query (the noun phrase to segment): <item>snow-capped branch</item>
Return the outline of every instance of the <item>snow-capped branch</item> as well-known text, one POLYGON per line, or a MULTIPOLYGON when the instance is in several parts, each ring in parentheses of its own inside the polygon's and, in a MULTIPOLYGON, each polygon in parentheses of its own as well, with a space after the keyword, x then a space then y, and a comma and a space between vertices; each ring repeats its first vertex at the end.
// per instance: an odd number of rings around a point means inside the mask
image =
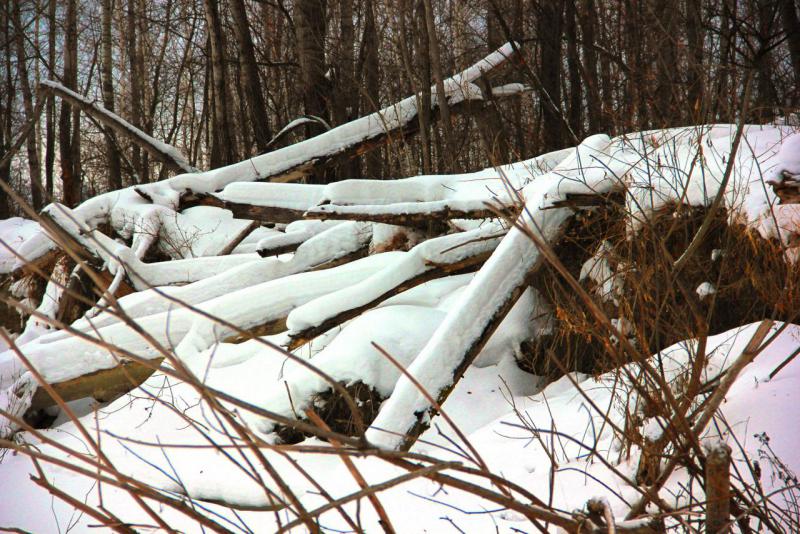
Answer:
POLYGON ((178 149, 151 136, 124 120, 116 114, 85 98, 81 95, 52 80, 44 80, 40 85, 42 89, 78 107, 87 114, 105 126, 109 127, 117 133, 126 137, 145 150, 155 159, 161 162, 172 170, 180 172, 197 172, 197 169, 190 165, 187 159, 178 149))

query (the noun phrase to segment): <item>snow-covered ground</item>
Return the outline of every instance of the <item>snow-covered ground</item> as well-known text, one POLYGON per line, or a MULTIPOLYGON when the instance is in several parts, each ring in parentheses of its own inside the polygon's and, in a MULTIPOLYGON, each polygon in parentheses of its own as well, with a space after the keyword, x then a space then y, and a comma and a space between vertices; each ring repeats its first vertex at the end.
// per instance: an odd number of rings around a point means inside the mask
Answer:
MULTIPOLYGON (((639 452, 626 453, 596 410, 610 410, 611 420, 622 425, 627 389, 613 372, 595 379, 577 375, 560 379, 537 393, 538 381, 519 370, 510 358, 502 357, 496 362, 471 368, 444 408, 493 471, 523 486, 547 502, 552 484, 553 506, 566 510, 582 507, 590 497, 604 496, 621 516, 638 495, 619 476, 633 477, 639 452), (616 472, 604 465, 597 456, 605 457, 616 472), (558 464, 551 470, 551 453, 558 464)), ((94 437, 97 421, 104 451, 117 468, 167 491, 186 492, 198 499, 225 499, 242 507, 265 505, 264 492, 220 453, 204 448, 184 448, 206 444, 198 428, 224 442, 192 388, 157 373, 147 381, 143 391, 135 392, 93 412, 86 402, 75 406, 86 413, 80 418, 94 437), (161 401, 180 407, 177 413, 161 401), (196 428, 188 427, 187 420, 195 420, 196 428)), ((707 441, 721 436, 733 449, 734 464, 749 478, 740 448, 761 462, 761 484, 765 493, 784 487, 786 475, 767 459, 772 453, 792 471, 800 467, 796 403, 800 401, 800 364, 793 362, 770 381, 767 375, 800 344, 800 327, 790 326, 739 376, 721 409, 725 424, 718 421, 704 434, 707 441)), ((380 498, 398 532, 449 532, 456 525, 465 532, 531 532, 531 525, 519 514, 426 480, 415 480, 381 493, 380 498)), ((62 532, 71 525, 74 532, 93 532, 93 520, 50 496, 28 478, 36 472, 28 457, 6 452, 0 470, 3 492, 0 508, 0 526, 21 528, 36 533, 62 532)), ((254 402, 265 395, 265 385, 281 377, 285 358, 251 341, 237 347, 221 345, 212 359, 206 354, 191 362, 194 369, 207 374, 210 384, 254 402)), ((125 493, 43 463, 46 478, 63 490, 86 502, 103 505, 123 520, 139 524, 153 523, 125 493)), ((334 498, 360 489, 335 454, 290 453, 334 498)), ((757 327, 752 325, 710 337, 708 350, 713 355, 705 377, 712 378, 737 357, 757 327)), ((207 504, 232 531, 274 532, 278 521, 294 519, 283 513, 241 511, 234 513, 214 504, 207 504)), ((315 488, 279 453, 263 452, 309 511, 326 503, 315 488)), ((448 460, 460 460, 448 439, 458 439, 445 421, 438 417, 413 451, 448 460)), ((702 489, 686 487, 687 473, 678 469, 661 492, 665 500, 677 507, 690 504, 690 499, 702 500, 702 489)), ((376 458, 355 458, 354 463, 369 483, 377 484, 404 472, 376 458)), ((42 434, 57 443, 85 453, 90 450, 71 422, 62 420, 42 434)), ((679 344, 661 352, 661 363, 673 379, 687 363, 687 344, 679 344)), ((173 528, 198 533, 200 527, 173 510, 159 506, 158 511, 173 528)), ((380 530, 372 507, 362 502, 360 513, 352 503, 346 507, 370 532, 380 530)), ((434 319, 436 307, 427 311, 395 310, 409 315, 408 329, 434 319)), ((334 533, 347 527, 334 510, 323 515, 320 523, 334 533)), ((43 453, 81 464, 50 445, 38 444, 43 453)), ((350 345, 361 355, 367 352, 362 341, 350 345)), ((386 343, 386 330, 375 332, 375 339, 386 343)), ((25 433, 23 439, 37 443, 37 438, 25 433)), ((309 439, 304 444, 326 445, 309 439)), ((375 320, 385 325, 387 316, 375 320)))

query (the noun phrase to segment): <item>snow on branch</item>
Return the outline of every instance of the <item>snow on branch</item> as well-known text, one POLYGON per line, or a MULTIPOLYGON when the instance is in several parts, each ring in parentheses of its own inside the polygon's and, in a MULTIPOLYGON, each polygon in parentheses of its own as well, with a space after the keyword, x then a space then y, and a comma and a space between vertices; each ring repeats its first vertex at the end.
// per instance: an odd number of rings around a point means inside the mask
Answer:
MULTIPOLYGON (((411 96, 369 115, 339 126, 310 139, 235 164, 201 173, 182 175, 172 179, 174 187, 180 190, 184 189, 197 193, 209 193, 219 190, 233 182, 266 180, 279 181, 291 181, 302 177, 332 162, 349 159, 383 144, 392 137, 409 135, 418 129, 417 96, 411 96)), ((474 82, 483 77, 490 78, 498 73, 514 55, 517 48, 508 43, 468 68, 445 81, 446 98, 453 103, 483 99, 482 94, 474 86, 474 82)), ((524 92, 524 85, 503 90, 503 97, 524 92)))
POLYGON ((116 114, 85 98, 81 95, 52 80, 44 80, 40 85, 42 89, 61 98, 80 109, 99 122, 131 140, 137 145, 143 148, 155 159, 161 162, 172 170, 182 172, 197 172, 197 169, 190 165, 187 159, 178 149, 151 136, 124 120, 116 114))

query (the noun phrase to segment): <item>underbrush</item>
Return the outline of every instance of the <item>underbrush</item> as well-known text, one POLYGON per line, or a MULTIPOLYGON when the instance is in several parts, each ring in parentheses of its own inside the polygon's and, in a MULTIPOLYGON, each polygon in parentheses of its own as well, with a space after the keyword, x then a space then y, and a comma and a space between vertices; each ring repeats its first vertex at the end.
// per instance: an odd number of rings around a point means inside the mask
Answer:
MULTIPOLYGON (((653 354, 681 340, 716 334, 744 324, 767 318, 789 322, 795 317, 800 295, 800 267, 787 262, 785 252, 778 242, 766 239, 742 225, 729 223, 729 215, 721 209, 712 220, 709 233, 694 254, 676 271, 675 262, 687 248, 708 215, 708 209, 673 205, 654 213, 634 233, 620 206, 597 210, 577 219, 575 227, 555 249, 565 266, 582 284, 617 327, 642 353, 653 354)), ((551 332, 523 345, 520 367, 535 374, 556 377, 568 370, 597 375, 609 370, 620 363, 618 341, 603 330, 586 310, 585 304, 557 272, 550 267, 532 283, 552 309, 551 332)))

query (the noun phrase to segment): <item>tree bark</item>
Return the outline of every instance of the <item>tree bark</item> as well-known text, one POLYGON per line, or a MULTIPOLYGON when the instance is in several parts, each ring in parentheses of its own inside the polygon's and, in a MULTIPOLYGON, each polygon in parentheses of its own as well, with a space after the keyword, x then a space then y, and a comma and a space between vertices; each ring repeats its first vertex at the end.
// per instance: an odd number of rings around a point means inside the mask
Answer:
POLYGON ((675 5, 670 0, 659 0, 656 4, 655 15, 663 27, 659 34, 655 43, 657 52, 656 57, 656 78, 655 99, 657 118, 655 126, 660 127, 676 126, 682 119, 681 108, 676 97, 676 90, 678 86, 676 82, 676 70, 678 60, 676 52, 678 35, 677 34, 676 13, 675 5))
POLYGON ((422 78, 420 83, 421 93, 419 100, 421 104, 419 118, 423 156, 423 172, 429 174, 433 172, 433 165, 431 149, 431 104, 432 100, 431 83, 431 72, 430 57, 427 51, 429 47, 429 38, 425 22, 424 7, 420 5, 415 11, 414 18, 418 37, 417 46, 418 69, 422 78))
POLYGON ((567 39, 567 54, 569 89, 569 97, 568 118, 570 126, 574 133, 582 138, 583 134, 582 109, 582 88, 579 64, 580 60, 578 53, 576 29, 577 31, 577 13, 576 4, 577 0, 566 0, 566 18, 565 31, 567 39))
MULTIPOLYGON (((111 26, 112 26, 112 0, 102 0, 101 7, 101 77, 103 104, 108 111, 115 113, 115 106, 113 86, 113 60, 112 53, 113 47, 111 26)), ((121 171, 121 162, 116 134, 108 129, 105 133, 108 168, 108 190, 115 190, 122 188, 121 171)))
POLYGON ((455 153, 456 147, 453 138, 453 126, 449 104, 445 95, 445 89, 438 38, 436 32, 434 14, 430 0, 423 0, 428 43, 428 53, 430 57, 431 70, 434 78, 437 96, 437 101, 440 117, 440 124, 444 137, 443 157, 441 159, 444 163, 444 168, 439 170, 446 172, 454 171, 455 153))
MULTIPOLYGON (((27 56, 25 48, 25 38, 21 19, 19 3, 12 1, 12 15, 15 32, 15 40, 17 52, 17 67, 23 100, 23 106, 25 111, 26 121, 35 121, 34 102, 34 96, 31 89, 27 65, 27 56)), ((33 208, 39 210, 43 205, 43 189, 41 183, 41 172, 37 142, 38 120, 33 125, 33 130, 28 136, 26 142, 29 176, 31 184, 31 199, 33 208)))
POLYGON ((687 63, 689 67, 687 73, 690 120, 695 123, 704 122, 704 107, 705 81, 703 64, 704 58, 703 42, 704 38, 701 3, 694 0, 686 0, 685 4, 686 14, 686 29, 688 49, 687 63))
MULTIPOLYGON (((305 114, 321 118, 326 122, 330 120, 330 107, 331 83, 325 76, 326 70, 326 62, 324 44, 327 31, 327 0, 296 0, 295 5, 295 15, 294 20, 297 43, 297 55, 300 66, 300 82, 305 114)), ((308 178, 313 182, 322 183, 329 181, 330 176, 315 173, 308 178)), ((306 138, 312 138, 319 130, 319 126, 314 126, 310 122, 305 129, 306 138)))
MULTIPOLYGON (((127 0, 126 23, 126 43, 129 66, 130 104, 130 123, 137 128, 142 129, 142 94, 140 81, 143 75, 140 69, 141 65, 138 59, 139 55, 137 41, 138 34, 137 21, 137 0, 127 0)), ((132 183, 142 183, 143 170, 141 152, 139 146, 133 145, 131 161, 134 175, 132 183)))
MULTIPOLYGON (((73 114, 71 105, 67 101, 62 101, 59 122, 59 148, 61 160, 63 203, 69 207, 76 207, 81 202, 81 182, 79 157, 80 153, 79 135, 74 135, 76 123, 79 119, 79 109, 73 114)), ((63 78, 65 86, 73 91, 77 91, 77 46, 78 42, 77 27, 77 21, 78 9, 77 0, 67 0, 67 7, 65 21, 64 57, 63 62, 63 78)))
MULTIPOLYGON (((797 5, 797 0, 780 0, 781 6, 781 13, 782 23, 788 43, 795 81, 794 86, 796 87, 800 86, 800 20, 798 20, 797 5)), ((796 105, 800 99, 797 89, 791 93, 791 105, 796 105)))
POLYGON ((758 24, 758 31, 757 40, 759 48, 756 54, 757 103, 753 110, 753 118, 759 122, 765 122, 774 119, 775 107, 780 104, 772 78, 773 70, 773 54, 770 48, 773 44, 772 36, 774 32, 773 27, 777 17, 777 7, 772 0, 757 0, 758 24))
MULTIPOLYGON (((297 37, 298 57, 300 65, 301 83, 305 113, 327 120, 329 119, 330 83, 325 76, 326 64, 324 46, 324 42, 327 29, 326 17, 327 11, 327 0, 297 0, 295 7, 295 25, 297 37)), ((313 130, 307 126, 306 137, 313 137, 313 130)))
POLYGON ((596 17, 594 0, 583 0, 579 14, 579 20, 582 34, 584 65, 582 71, 587 87, 587 108, 588 128, 590 134, 598 133, 602 128, 599 114, 601 110, 597 69, 597 54, 595 48, 595 33, 596 17))
MULTIPOLYGON (((45 148, 45 162, 46 198, 53 198, 54 190, 55 135, 55 118, 56 112, 55 103, 55 99, 51 98, 46 102, 45 115, 45 127, 46 131, 45 148)), ((56 29, 57 25, 56 16, 56 1, 50 1, 48 8, 48 72, 50 79, 55 79, 56 73, 55 68, 56 56, 55 52, 56 40, 56 29)))
POLYGON ((226 63, 221 21, 217 0, 203 0, 211 53, 212 95, 213 122, 212 143, 216 142, 218 150, 212 150, 212 154, 216 154, 219 159, 215 161, 212 155, 211 167, 215 168, 224 165, 234 163, 237 159, 230 113, 226 69, 226 63))
MULTIPOLYGON (((11 131, 11 106, 15 92, 11 66, 11 47, 6 45, 3 69, 3 81, 5 94, 0 97, 0 152, 5 154, 13 142, 11 131)), ((8 9, 10 4, 6 3, 0 9, 0 28, 3 33, 3 39, 6 43, 10 42, 9 28, 10 24, 8 9)), ((0 220, 11 216, 9 196, 2 192, 0 196, 0 220)), ((0 166, 0 180, 10 185, 10 160, 0 166)))
MULTIPOLYGON (((364 54, 364 100, 362 109, 372 112, 380 109, 380 79, 379 75, 378 40, 376 28, 373 0, 366 0, 363 44, 364 54)), ((366 163, 367 175, 371 178, 381 178, 382 163, 379 151, 372 151, 366 155, 366 163)))
POLYGON ((563 16, 564 0, 550 0, 540 3, 538 15, 538 34, 541 40, 539 56, 540 62, 540 74, 543 93, 540 97, 540 108, 543 124, 542 151, 547 152, 562 148, 564 136, 563 119, 561 107, 561 41, 563 30, 563 16))
POLYGON ((258 153, 264 153, 272 136, 269 124, 268 115, 265 101, 262 93, 260 79, 250 27, 247 16, 244 0, 231 0, 229 5, 233 19, 236 36, 239 46, 239 52, 242 69, 242 82, 249 113, 246 122, 252 124, 254 139, 258 153))

